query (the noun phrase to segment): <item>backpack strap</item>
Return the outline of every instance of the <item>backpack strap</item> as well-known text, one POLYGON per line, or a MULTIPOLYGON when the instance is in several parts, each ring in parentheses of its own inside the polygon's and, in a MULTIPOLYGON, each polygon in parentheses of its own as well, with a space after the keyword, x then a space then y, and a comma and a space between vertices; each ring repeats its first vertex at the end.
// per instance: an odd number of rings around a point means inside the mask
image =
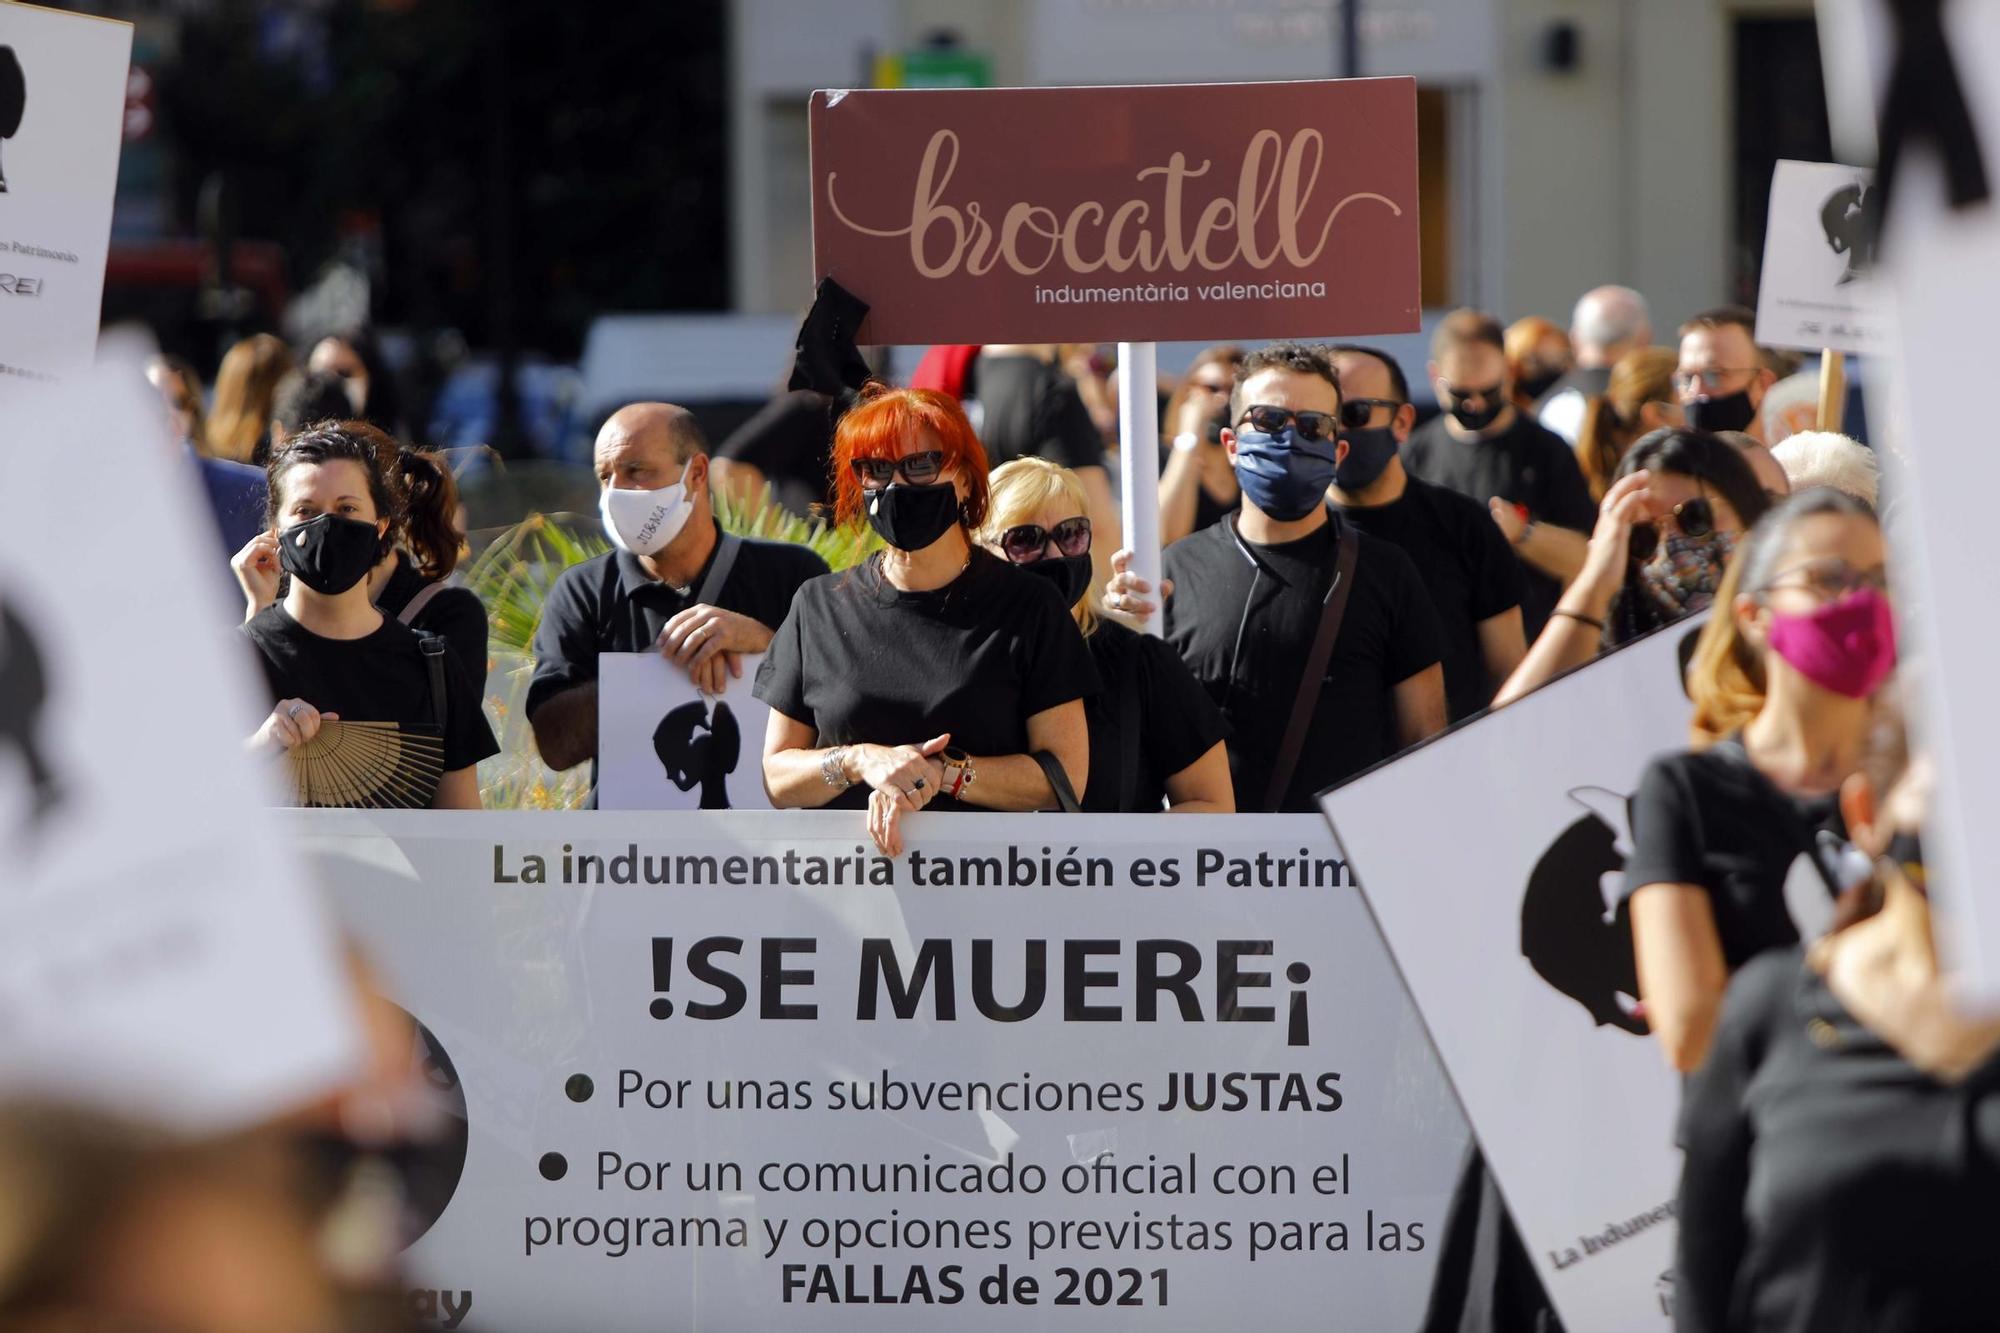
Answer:
POLYGON ((448 585, 444 578, 425 584, 397 614, 397 619, 406 626, 412 626, 416 617, 429 602, 448 585))
POLYGON ((424 657, 428 676, 431 707, 434 723, 442 730, 446 724, 447 687, 445 666, 446 642, 441 636, 429 635, 420 638, 419 647, 424 657))

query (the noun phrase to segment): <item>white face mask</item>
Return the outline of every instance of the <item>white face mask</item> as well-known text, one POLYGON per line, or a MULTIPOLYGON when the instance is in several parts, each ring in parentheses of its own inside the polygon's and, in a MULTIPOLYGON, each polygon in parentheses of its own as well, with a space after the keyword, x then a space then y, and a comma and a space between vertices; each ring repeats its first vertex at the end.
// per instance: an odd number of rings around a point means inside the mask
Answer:
POLYGON ((639 556, 652 555, 667 546, 682 530, 693 509, 683 481, 657 490, 607 488, 600 495, 600 517, 608 537, 617 547, 639 556))

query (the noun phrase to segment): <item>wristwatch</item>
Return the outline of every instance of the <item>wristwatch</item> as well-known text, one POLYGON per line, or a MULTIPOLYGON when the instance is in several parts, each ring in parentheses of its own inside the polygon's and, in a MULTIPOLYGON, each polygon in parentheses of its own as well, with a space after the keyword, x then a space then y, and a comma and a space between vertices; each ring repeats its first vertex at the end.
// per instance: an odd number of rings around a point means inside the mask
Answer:
POLYGON ((959 747, 947 747, 939 753, 939 759, 944 771, 945 795, 956 799, 963 790, 971 786, 976 779, 976 772, 970 755, 959 747))
POLYGON ((1172 439, 1172 446, 1178 452, 1191 452, 1198 448, 1201 443, 1201 436, 1191 432, 1181 432, 1172 439))

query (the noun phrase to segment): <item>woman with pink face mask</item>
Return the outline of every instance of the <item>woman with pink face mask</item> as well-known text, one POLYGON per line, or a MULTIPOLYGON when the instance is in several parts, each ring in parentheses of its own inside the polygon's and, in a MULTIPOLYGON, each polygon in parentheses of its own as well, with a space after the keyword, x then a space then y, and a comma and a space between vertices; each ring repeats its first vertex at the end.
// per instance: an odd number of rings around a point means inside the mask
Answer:
POLYGON ((1694 748, 1652 760, 1632 803, 1633 844, 1620 911, 1630 914, 1645 1018, 1675 1068, 1699 1067, 1710 1043, 1729 974, 1766 949, 1792 946, 1821 925, 1851 871, 1835 801, 1841 785, 1857 768, 1870 724, 1873 696, 1896 666, 1896 636, 1885 576, 1883 535, 1872 508, 1842 493, 1821 489, 1801 492, 1772 510, 1742 539, 1715 598, 1716 611, 1702 633, 1688 675, 1694 748))

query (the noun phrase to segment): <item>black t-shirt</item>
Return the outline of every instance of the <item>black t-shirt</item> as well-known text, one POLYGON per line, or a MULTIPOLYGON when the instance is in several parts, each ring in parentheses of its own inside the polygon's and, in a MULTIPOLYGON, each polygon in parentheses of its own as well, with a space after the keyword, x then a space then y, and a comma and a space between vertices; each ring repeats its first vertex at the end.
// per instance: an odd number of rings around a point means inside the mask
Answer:
POLYGON ((1995 1169, 2000 1152, 2000 1108, 1993 1061, 1957 1086, 1942 1085, 1915 1068, 1849 1014, 1795 949, 1773 950, 1745 966, 1732 981, 1709 1055, 1685 1086, 1678 1137, 1685 1154, 1678 1209, 1675 1327, 1683 1333, 1822 1333, 1827 1329, 1895 1333, 1996 1326, 1990 1268, 2000 1241, 1995 1169))
POLYGON ((1457 493, 1411 478, 1403 496, 1388 505, 1341 509, 1359 531, 1395 544, 1412 559, 1438 614, 1443 646, 1442 657, 1450 720, 1456 722, 1488 706, 1498 684, 1488 670, 1478 632, 1479 623, 1522 604, 1522 567, 1486 508, 1457 493))
MULTIPOLYGON (((462 586, 442 587, 419 608, 409 625, 421 634, 443 637, 469 680, 484 683, 488 658, 488 622, 485 607, 476 594, 462 586)), ((376 600, 377 608, 389 617, 400 618, 407 605, 433 581, 424 580, 407 556, 399 552, 397 566, 376 600)))
POLYGON ((1621 913, 1638 887, 1656 883, 1696 884, 1709 894, 1725 962, 1732 971, 1765 950, 1797 944, 1800 936, 1785 903, 1785 885, 1796 860, 1814 849, 1820 829, 1843 835, 1834 796, 1803 800, 1782 793, 1751 762, 1733 738, 1706 749, 1658 756, 1649 763, 1631 806, 1633 854, 1626 867, 1621 913))
MULTIPOLYGON (((299 625, 279 602, 272 604, 239 628, 256 647, 274 701, 296 697, 347 722, 392 722, 408 725, 429 725, 436 721, 428 668, 420 650, 418 632, 385 615, 380 629, 358 640, 337 640, 320 636, 299 625)), ((500 751, 483 711, 481 690, 449 651, 445 655, 444 771, 457 771, 500 751)))
POLYGON ((1090 736, 1089 783, 1080 803, 1086 812, 1158 812, 1165 797, 1167 778, 1191 765, 1229 733, 1222 713, 1165 640, 1139 633, 1110 620, 1100 620, 1087 640, 1103 689, 1085 702, 1090 736), (1124 803, 1125 757, 1129 750, 1135 760, 1129 805, 1124 803), (1128 723, 1135 741, 1127 743, 1128 723))
MULTIPOLYGON (((1163 612, 1165 636, 1220 708, 1231 726, 1229 753, 1238 810, 1264 811, 1268 789, 1337 558, 1339 516, 1295 542, 1266 547, 1239 540, 1233 518, 1193 534, 1165 550, 1162 573, 1177 585, 1163 612)), ((1440 661, 1440 637, 1435 610, 1409 557, 1388 542, 1361 533, 1353 584, 1297 767, 1279 809, 1286 812, 1310 812, 1315 795, 1400 749, 1392 687, 1440 661)))
POLYGON ((1069 468, 1104 466, 1105 444, 1073 381, 1057 366, 1026 355, 983 355, 976 360, 974 389, 984 414, 980 435, 992 468, 1018 457, 1039 456, 1069 468))
MULTIPOLYGON (((982 549, 975 549, 965 572, 945 588, 924 592, 899 591, 882 576, 878 556, 853 569, 805 583, 775 636, 755 682, 755 696, 789 719, 812 724, 820 747, 861 743, 888 745, 919 744, 949 732, 952 745, 976 757, 1027 754, 1029 717, 1099 691, 1099 679, 1084 640, 1054 584, 1016 569, 982 549)), ((830 804, 836 808, 865 808, 869 789, 858 783, 830 804)), ((939 794, 926 809, 976 809, 939 794)))
POLYGON ((727 437, 715 453, 718 458, 754 465, 766 478, 779 502, 795 512, 805 515, 813 505, 831 502, 829 470, 837 403, 831 395, 802 389, 775 398, 727 437))
MULTIPOLYGON (((567 689, 597 680, 599 654, 650 650, 669 618, 692 606, 721 546, 719 526, 717 549, 685 595, 649 575, 637 557, 618 549, 574 566, 560 576, 547 597, 534 640, 536 662, 524 705, 529 716, 551 697, 567 689)), ((794 594, 804 583, 827 572, 827 565, 809 549, 793 544, 745 539, 713 604, 775 629, 788 614, 794 594)))
MULTIPOLYGON (((1556 525, 1587 534, 1594 528, 1597 510, 1569 444, 1526 414, 1518 412, 1508 430, 1490 438, 1462 441, 1449 433, 1447 416, 1440 415, 1419 426, 1404 445, 1403 458, 1411 475, 1466 496, 1484 507, 1494 495, 1527 508, 1531 521, 1556 525)), ((1525 584, 1522 604, 1526 636, 1530 642, 1539 634, 1561 594, 1561 583, 1523 562, 1525 584)))

